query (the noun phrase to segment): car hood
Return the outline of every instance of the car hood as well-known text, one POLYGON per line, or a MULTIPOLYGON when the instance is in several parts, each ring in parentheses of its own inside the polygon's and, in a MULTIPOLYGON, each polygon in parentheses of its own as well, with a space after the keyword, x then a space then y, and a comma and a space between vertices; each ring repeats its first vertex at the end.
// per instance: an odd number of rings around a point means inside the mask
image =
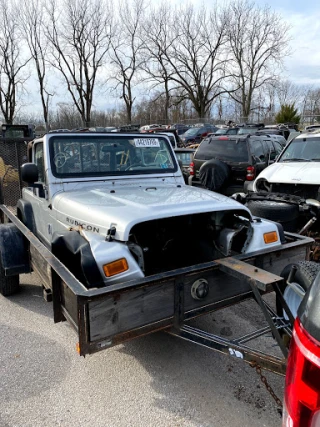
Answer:
POLYGON ((268 182, 272 183, 303 184, 320 184, 319 172, 320 164, 319 162, 287 162, 283 163, 282 162, 278 163, 274 163, 262 171, 259 175, 257 179, 265 178, 268 182))
POLYGON ((115 239, 122 241, 127 241, 131 229, 135 224, 156 219, 204 212, 232 210, 238 209, 249 212, 247 208, 232 199, 222 195, 195 187, 171 185, 161 186, 157 185, 156 187, 141 186, 126 188, 117 188, 113 190, 104 187, 90 188, 59 193, 54 196, 52 204, 53 211, 59 221, 68 226, 76 229, 80 227, 87 231, 96 232, 105 235, 113 225, 116 229, 115 239))

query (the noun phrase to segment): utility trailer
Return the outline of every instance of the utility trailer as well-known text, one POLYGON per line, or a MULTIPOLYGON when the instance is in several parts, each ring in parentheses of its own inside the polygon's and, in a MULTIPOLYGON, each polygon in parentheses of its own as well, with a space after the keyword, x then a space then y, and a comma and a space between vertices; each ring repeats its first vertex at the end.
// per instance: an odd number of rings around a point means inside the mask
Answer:
MULTIPOLYGON (((30 265, 22 264, 20 272, 34 271, 41 279, 45 299, 53 302, 54 323, 67 320, 76 331, 78 343, 78 352, 82 356, 106 349, 137 337, 161 330, 165 331, 173 335, 217 351, 240 358, 247 362, 255 362, 265 369, 285 375, 287 352, 280 330, 290 335, 293 321, 286 321, 277 315, 274 311, 263 299, 263 295, 272 291, 280 295, 279 287, 284 279, 279 275, 285 266, 306 258, 312 238, 286 233, 287 241, 279 250, 265 250, 252 254, 241 255, 168 272, 99 289, 88 289, 73 276, 70 272, 4 204, 0 208, 6 223, 16 226, 28 247, 30 265), (248 335, 230 340, 189 326, 186 321, 230 306, 249 299, 255 299, 269 325, 248 335), (282 359, 248 347, 246 343, 271 332, 283 353, 282 359)), ((16 269, 10 272, 17 274, 20 270, 16 269)))
MULTIPOLYGON (((0 213, 0 290, 12 290, 19 283, 13 279, 24 273, 35 272, 41 279, 45 300, 52 301, 54 322, 68 321, 76 332, 79 355, 85 356, 147 334, 162 330, 178 337, 243 360, 256 366, 281 374, 285 374, 288 351, 283 336, 290 337, 294 319, 282 294, 286 283, 280 272, 287 266, 308 259, 309 248, 313 241, 308 237, 286 232, 281 237, 281 243, 264 245, 257 249, 257 230, 261 227, 279 237, 275 224, 258 219, 252 219, 247 209, 236 202, 207 191, 186 186, 169 142, 165 136, 152 135, 147 138, 134 135, 72 135, 47 135, 31 144, 31 154, 27 152, 27 145, 21 145, 21 141, 10 141, 19 145, 20 157, 14 157, 20 178, 13 183, 20 194, 23 186, 22 200, 16 213, 11 188, 2 181, 0 213), (100 286, 92 285, 79 280, 77 268, 68 269, 41 234, 37 235, 37 228, 34 224, 39 217, 39 230, 43 223, 43 216, 48 214, 45 230, 52 236, 53 210, 59 227, 63 225, 58 216, 62 210, 64 194, 68 196, 66 206, 76 207, 79 199, 94 200, 95 205, 109 202, 109 210, 129 199, 128 206, 140 208, 130 197, 134 190, 145 204, 141 210, 146 216, 151 197, 158 191, 161 198, 165 193, 167 203, 172 202, 167 193, 179 199, 179 209, 187 210, 192 201, 201 198, 203 206, 194 203, 194 212, 206 211, 210 205, 219 207, 217 218, 221 219, 225 215, 224 208, 242 223, 238 230, 219 228, 220 253, 226 245, 227 255, 158 273, 135 277, 130 280, 106 281, 100 286), (236 339, 229 339, 189 326, 190 320, 240 303, 247 300, 254 300, 266 319, 266 326, 250 332, 236 339), (100 175, 85 176, 80 179, 78 171, 73 181, 69 174, 62 184, 63 175, 57 174, 59 181, 50 168, 50 161, 55 163, 55 170, 64 168, 72 156, 84 155, 78 165, 73 159, 70 168, 86 168, 86 162, 101 168, 102 162, 97 156, 97 151, 88 159, 88 147, 94 146, 104 154, 107 150, 98 145, 109 139, 118 143, 112 143, 108 159, 114 154, 116 164, 118 158, 119 186, 115 177, 100 179, 100 175), (127 142, 143 151, 152 138, 156 138, 153 147, 159 147, 161 164, 159 176, 155 176, 156 162, 149 167, 151 175, 143 175, 136 163, 128 164, 128 154, 119 156, 119 149, 127 142), (281 351, 281 357, 259 350, 248 343, 271 332, 281 351), (232 239, 237 233, 243 235, 241 241, 245 248, 255 247, 250 251, 231 255, 232 239), (29 177, 42 165, 47 174, 45 184, 29 177), (271 292, 284 311, 278 312, 263 297, 271 292), (28 198, 37 200, 36 209, 42 203, 44 211, 18 210, 30 205, 28 198), (163 155, 172 156, 172 172, 167 172, 163 155), (39 147, 46 147, 40 163, 36 164, 39 147), (27 155, 30 163, 22 174, 20 168, 27 155), (83 146, 77 151, 71 147, 70 138, 83 146), (102 180, 108 191, 96 188, 96 182, 102 180), (66 150, 55 153, 49 152, 54 148, 63 150, 63 143, 67 146, 66 150), (80 182, 86 192, 76 193, 80 182), (142 199, 141 188, 147 194, 148 199, 142 199), (125 194, 123 188, 126 184, 130 191, 125 194), (190 204, 181 204, 187 196, 190 204), (55 194, 54 186, 61 186, 55 194), (138 181, 138 191, 134 185, 138 181)), ((62 235, 68 237, 71 231, 82 238, 82 242, 93 241, 92 248, 97 264, 100 256, 97 250, 99 234, 90 233, 95 226, 73 219, 70 214, 65 220, 68 226, 62 235)), ((106 234, 100 226, 99 232, 104 234, 103 246, 113 245, 113 251, 124 250, 129 258, 128 247, 132 246, 132 241, 125 244, 116 239, 120 222, 116 226, 112 222, 106 234)), ((295 272, 294 268, 285 280, 291 284, 295 272)), ((198 221, 196 231, 203 231, 198 221)), ((137 259, 140 254, 135 247, 137 259)), ((90 216, 95 214, 90 207, 90 216)), ((239 227, 230 222, 230 227, 239 227)), ((171 212, 178 208, 174 204, 171 212)))

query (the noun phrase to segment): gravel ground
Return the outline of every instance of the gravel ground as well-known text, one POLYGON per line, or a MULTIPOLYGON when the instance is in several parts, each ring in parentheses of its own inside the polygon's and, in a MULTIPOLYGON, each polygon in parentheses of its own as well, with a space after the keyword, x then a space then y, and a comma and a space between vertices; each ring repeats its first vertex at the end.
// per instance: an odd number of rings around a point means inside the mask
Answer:
MULTIPOLYGON (((246 426, 263 427, 277 427, 282 424, 276 405, 253 369, 241 361, 231 358, 162 333, 156 333, 84 358, 79 357, 75 349, 76 335, 66 322, 54 325, 52 318, 52 305, 43 301, 41 289, 32 276, 24 276, 22 280, 24 284, 19 294, 6 299, 0 295, 0 427, 51 427, 58 426, 125 427, 130 426, 149 427, 201 427, 222 426, 235 427, 246 426)), ((252 327, 252 322, 261 323, 261 317, 250 304, 243 303, 237 309, 231 308, 208 316, 192 323, 233 338, 245 327, 252 327), (248 313, 254 313, 252 320, 248 313)), ((278 396, 282 399, 284 378, 271 373, 265 373, 278 396)), ((263 339, 262 346, 273 348, 275 343, 270 336, 263 339)))

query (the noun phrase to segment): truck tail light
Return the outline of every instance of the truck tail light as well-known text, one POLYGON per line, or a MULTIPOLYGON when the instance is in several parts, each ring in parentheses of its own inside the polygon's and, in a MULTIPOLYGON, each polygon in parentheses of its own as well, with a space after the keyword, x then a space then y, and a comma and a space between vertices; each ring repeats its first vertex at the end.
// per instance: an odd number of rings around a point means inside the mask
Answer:
POLYGON ((124 257, 120 259, 107 264, 103 265, 103 269, 106 276, 106 277, 110 277, 128 270, 128 265, 127 261, 124 257))
POLYGON ((192 176, 194 176, 194 165, 195 167, 194 162, 191 162, 189 166, 189 174, 192 176))
POLYGON ((246 180, 251 181, 253 181, 255 177, 255 170, 254 166, 248 166, 247 169, 246 180))
POLYGON ((320 343, 311 336, 302 326, 298 317, 295 321, 288 362, 285 387, 285 405, 283 417, 283 427, 316 427, 320 425, 320 343))

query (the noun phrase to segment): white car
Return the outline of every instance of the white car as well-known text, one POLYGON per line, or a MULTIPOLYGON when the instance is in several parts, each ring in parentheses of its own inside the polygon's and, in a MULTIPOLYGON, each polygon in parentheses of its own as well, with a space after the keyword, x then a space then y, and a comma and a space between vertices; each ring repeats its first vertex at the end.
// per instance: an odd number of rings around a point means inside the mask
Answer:
POLYGON ((314 125, 310 125, 305 127, 305 131, 310 132, 315 130, 319 130, 320 128, 320 124, 312 124, 314 125))
POLYGON ((141 132, 148 131, 154 129, 161 128, 162 126, 158 124, 149 124, 151 125, 146 125, 139 128, 140 133, 141 132))
POLYGON ((254 192, 261 191, 269 191, 289 194, 306 198, 311 198, 320 200, 320 194, 319 190, 320 184, 320 130, 312 132, 301 134, 294 139, 288 144, 274 163, 262 171, 256 179, 253 185, 254 192))

